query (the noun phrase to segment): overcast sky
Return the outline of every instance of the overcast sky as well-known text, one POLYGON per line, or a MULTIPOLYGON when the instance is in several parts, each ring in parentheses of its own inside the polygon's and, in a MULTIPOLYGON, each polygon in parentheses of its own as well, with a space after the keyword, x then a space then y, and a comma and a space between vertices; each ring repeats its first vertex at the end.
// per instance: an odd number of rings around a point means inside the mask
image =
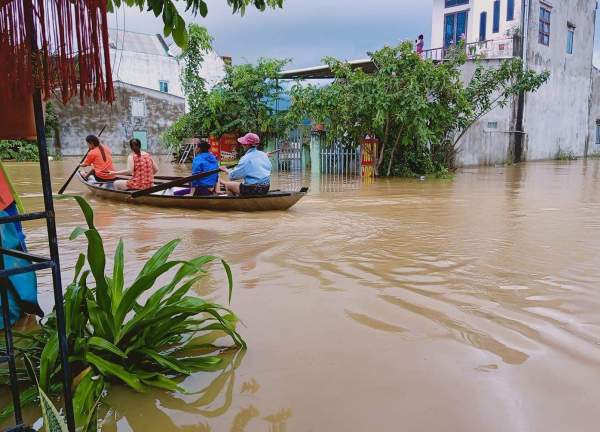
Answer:
MULTIPOLYGON (((214 47, 219 54, 233 56, 234 63, 253 62, 260 57, 292 58, 292 67, 302 67, 318 65, 324 56, 334 56, 341 59, 357 59, 367 57, 365 52, 406 39, 414 40, 418 34, 423 33, 428 41, 430 36, 432 0, 285 0, 284 9, 266 11, 262 13, 250 7, 244 17, 232 15, 224 0, 210 0, 208 18, 185 16, 188 22, 194 21, 206 27, 215 38, 214 47)), ((137 9, 122 9, 112 17, 112 27, 118 21, 118 28, 147 33, 162 33, 162 20, 149 12, 141 12, 137 9)))

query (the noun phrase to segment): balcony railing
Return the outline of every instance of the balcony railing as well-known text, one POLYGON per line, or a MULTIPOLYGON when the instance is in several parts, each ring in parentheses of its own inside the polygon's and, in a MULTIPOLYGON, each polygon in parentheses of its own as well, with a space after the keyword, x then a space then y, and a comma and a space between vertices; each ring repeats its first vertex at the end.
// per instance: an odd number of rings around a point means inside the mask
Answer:
POLYGON ((452 45, 446 48, 436 48, 423 51, 423 58, 435 61, 443 61, 460 49, 464 49, 469 59, 480 58, 499 59, 510 58, 517 55, 518 41, 516 37, 512 38, 496 39, 457 45, 452 45))

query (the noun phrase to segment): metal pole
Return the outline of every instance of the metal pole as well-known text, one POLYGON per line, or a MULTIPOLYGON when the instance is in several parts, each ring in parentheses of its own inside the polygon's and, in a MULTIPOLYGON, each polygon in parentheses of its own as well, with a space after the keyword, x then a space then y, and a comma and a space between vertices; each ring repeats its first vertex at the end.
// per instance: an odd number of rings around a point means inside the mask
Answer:
POLYGON ((68 346, 67 342, 62 285, 60 270, 58 243, 55 221, 55 215, 53 203, 51 180, 48 161, 47 146, 45 138, 45 130, 40 89, 36 89, 33 98, 39 158, 45 209, 48 215, 46 219, 50 253, 50 257, 53 262, 52 273, 56 316, 60 356, 62 368, 63 386, 67 424, 70 432, 75 432, 75 425, 72 401, 71 380, 71 373, 68 358, 68 346))
POLYGON ((8 281, 4 281, 0 290, 2 305, 2 313, 4 325, 6 348, 6 360, 8 361, 10 374, 10 386, 12 395, 14 411, 15 424, 20 425, 23 423, 20 400, 20 396, 16 371, 16 366, 14 357, 13 340, 11 325, 10 323, 8 299, 8 281))
MULTIPOLYGON (((60 270, 58 243, 56 230, 51 181, 48 159, 41 91, 37 86, 33 95, 33 104, 36 128, 39 159, 45 210, 47 214, 46 219, 50 254, 50 258, 54 263, 52 273, 59 348, 62 370, 63 388, 67 425, 70 432, 75 432, 75 425, 72 401, 71 380, 71 373, 68 361, 68 350, 63 300, 62 284, 60 270)), ((38 52, 36 29, 34 23, 34 14, 32 0, 24 0, 24 5, 26 25, 30 38, 32 53, 38 52)))

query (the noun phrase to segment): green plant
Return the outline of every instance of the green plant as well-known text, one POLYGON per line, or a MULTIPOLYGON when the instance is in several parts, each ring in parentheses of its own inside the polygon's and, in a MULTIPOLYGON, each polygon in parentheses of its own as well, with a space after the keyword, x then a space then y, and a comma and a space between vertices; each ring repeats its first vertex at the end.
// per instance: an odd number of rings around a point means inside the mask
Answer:
POLYGON ((576 160, 578 159, 574 152, 570 151, 561 150, 560 146, 556 153, 554 159, 558 161, 571 161, 576 160))
POLYGON ((182 56, 186 65, 183 74, 184 87, 190 106, 190 112, 182 117, 163 134, 163 141, 171 148, 178 148, 184 139, 196 136, 207 137, 211 135, 220 136, 226 133, 244 133, 251 131, 258 133, 264 139, 282 134, 288 128, 287 117, 275 110, 275 101, 283 91, 277 79, 287 60, 267 59, 260 59, 256 65, 247 64, 231 66, 226 66, 226 74, 223 80, 212 89, 206 90, 203 81, 196 72, 200 64, 198 60, 202 55, 202 42, 206 40, 207 34, 199 31, 190 33, 197 41, 189 44, 182 56))
MULTIPOLYGON (((117 245, 111 275, 106 274, 106 259, 102 237, 95 227, 93 212, 88 203, 81 197, 75 197, 83 212, 87 223, 87 228, 76 228, 70 237, 74 240, 84 235, 87 240, 87 253, 79 255, 73 280, 66 291, 64 300, 70 364, 74 378, 74 405, 77 424, 86 428, 93 423, 97 406, 111 382, 123 384, 141 392, 150 387, 183 392, 175 377, 201 371, 212 371, 220 368, 221 357, 228 349, 216 347, 215 342, 222 334, 230 337, 237 348, 245 348, 245 343, 235 328, 238 319, 233 312, 222 306, 188 295, 191 288, 207 273, 202 267, 218 258, 211 256, 202 256, 188 261, 168 260, 179 241, 171 241, 159 249, 145 264, 131 284, 125 284, 124 246, 122 241, 117 245), (157 280, 165 278, 169 281, 163 285, 155 287, 157 280)), ((17 351, 30 357, 34 368, 40 371, 39 386, 43 392, 52 395, 60 393, 61 371, 58 353, 58 340, 55 315, 51 313, 43 320, 40 330, 27 334, 19 334, 17 351)), ((18 373, 21 380, 31 386, 22 394, 24 402, 33 402, 39 399, 34 383, 24 368, 18 373)), ((224 261, 220 260, 227 274, 230 300, 232 292, 232 277, 230 268, 224 261)), ((0 369, 0 385, 7 382, 7 369, 0 369)), ((0 420, 11 413, 10 407, 0 414, 0 420)))
POLYGON ((381 144, 376 167, 377 175, 409 175, 435 173, 443 168, 452 169, 459 142, 469 128, 488 112, 499 106, 505 106, 520 92, 534 91, 548 79, 548 74, 525 70, 520 59, 507 59, 497 69, 485 67, 483 63, 478 63, 473 78, 464 84, 461 69, 467 60, 466 49, 452 49, 442 63, 425 60, 415 53, 411 43, 407 42, 394 47, 388 46, 369 54, 375 67, 373 73, 367 73, 344 62, 331 58, 325 58, 335 77, 330 85, 322 87, 297 84, 291 88, 292 105, 288 115, 292 118, 291 124, 297 124, 305 118, 327 125, 327 143, 339 142, 349 145, 356 145, 367 135, 376 136, 381 144))
POLYGON ((14 160, 19 162, 26 161, 37 161, 39 158, 37 145, 35 142, 15 140, 0 140, 0 160, 14 160))

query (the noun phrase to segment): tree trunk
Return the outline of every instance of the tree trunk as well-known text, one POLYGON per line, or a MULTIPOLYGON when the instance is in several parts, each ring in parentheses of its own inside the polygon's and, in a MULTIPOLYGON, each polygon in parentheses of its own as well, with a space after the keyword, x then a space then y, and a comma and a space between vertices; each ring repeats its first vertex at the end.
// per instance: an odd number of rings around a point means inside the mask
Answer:
POLYGON ((389 116, 388 114, 386 121, 386 123, 384 135, 379 155, 378 160, 375 167, 375 176, 379 176, 380 165, 381 166, 383 162, 384 152, 385 148, 389 135, 390 123, 389 116))
POLYGON ((391 174, 391 171, 394 160, 395 153, 398 147, 399 142, 402 135, 402 128, 395 140, 390 157, 390 158, 387 171, 387 174, 388 178, 391 174))

